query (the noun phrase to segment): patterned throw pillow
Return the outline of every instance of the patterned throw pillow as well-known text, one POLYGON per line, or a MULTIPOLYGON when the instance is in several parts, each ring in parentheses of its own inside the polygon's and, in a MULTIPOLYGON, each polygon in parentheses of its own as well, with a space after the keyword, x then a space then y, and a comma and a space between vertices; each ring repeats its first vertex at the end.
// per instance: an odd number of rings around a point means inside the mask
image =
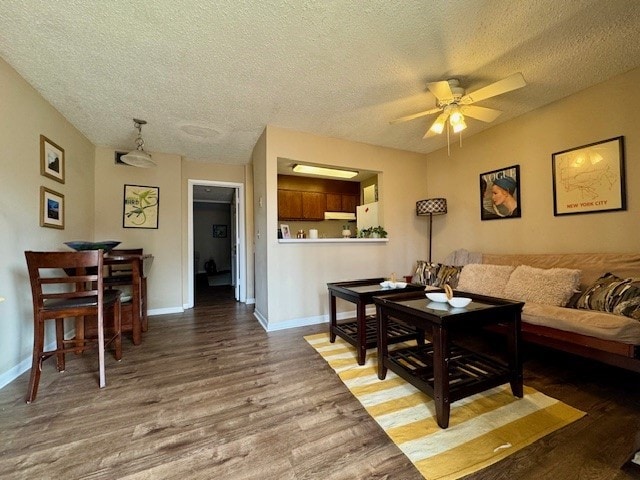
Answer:
POLYGON ((458 266, 440 265, 437 272, 437 277, 433 286, 442 287, 446 284, 450 285, 452 288, 456 288, 458 284, 460 274, 462 270, 463 266, 458 266))
POLYGON ((576 308, 608 312, 640 320, 640 280, 630 278, 624 279, 610 273, 606 273, 597 280, 581 296, 576 303, 576 308))
POLYGON ((417 261, 416 271, 415 272, 412 280, 416 283, 438 287, 442 287, 446 284, 449 284, 452 288, 456 287, 462 266, 450 266, 437 263, 432 263, 425 261, 417 261))

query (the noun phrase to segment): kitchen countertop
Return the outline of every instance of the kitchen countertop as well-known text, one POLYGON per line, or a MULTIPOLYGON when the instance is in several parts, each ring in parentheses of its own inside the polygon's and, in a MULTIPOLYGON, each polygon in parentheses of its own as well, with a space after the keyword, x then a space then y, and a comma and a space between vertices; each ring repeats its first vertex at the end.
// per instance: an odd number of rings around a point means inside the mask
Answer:
POLYGON ((343 243, 347 244, 356 243, 387 243, 389 239, 387 238, 321 238, 313 239, 307 238, 303 239, 293 238, 291 239, 278 239, 278 243, 284 244, 303 243, 343 243))

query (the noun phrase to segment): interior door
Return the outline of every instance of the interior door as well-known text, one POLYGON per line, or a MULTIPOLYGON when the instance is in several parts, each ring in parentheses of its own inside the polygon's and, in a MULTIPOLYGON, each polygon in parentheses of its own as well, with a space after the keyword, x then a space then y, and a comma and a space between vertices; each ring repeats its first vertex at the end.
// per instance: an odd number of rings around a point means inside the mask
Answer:
POLYGON ((238 264, 239 240, 239 217, 238 213, 239 207, 238 189, 234 189, 233 197, 231 203, 231 219, 230 223, 231 237, 231 280, 234 287, 234 294, 236 302, 240 300, 240 278, 238 264))

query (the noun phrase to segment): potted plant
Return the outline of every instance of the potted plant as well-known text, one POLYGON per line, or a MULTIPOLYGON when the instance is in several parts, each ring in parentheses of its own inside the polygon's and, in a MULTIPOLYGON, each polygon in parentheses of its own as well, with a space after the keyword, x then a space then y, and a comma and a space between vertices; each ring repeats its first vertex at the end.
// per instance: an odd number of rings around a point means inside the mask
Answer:
POLYGON ((374 238, 385 238, 387 237, 387 233, 382 226, 378 226, 374 227, 371 227, 371 237, 374 238))
POLYGON ((370 237, 372 228, 371 227, 369 228, 362 229, 358 231, 358 237, 361 238, 368 238, 370 237))

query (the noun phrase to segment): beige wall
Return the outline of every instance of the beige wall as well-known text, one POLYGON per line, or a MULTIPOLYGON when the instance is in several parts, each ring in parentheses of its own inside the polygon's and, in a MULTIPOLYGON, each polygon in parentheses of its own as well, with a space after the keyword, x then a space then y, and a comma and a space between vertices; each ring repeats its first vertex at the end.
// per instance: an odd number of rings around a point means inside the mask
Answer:
POLYGON ((427 181, 429 197, 447 197, 449 211, 447 215, 434 218, 434 259, 441 259, 456 248, 496 253, 531 252, 637 252, 640 246, 640 200, 638 189, 640 182, 640 115, 640 92, 637 87, 640 82, 640 68, 464 140, 461 149, 455 141, 451 148, 451 156, 447 157, 446 149, 428 156, 429 174, 427 181), (627 211, 562 216, 554 217, 551 162, 552 153, 621 135, 625 137, 626 161, 627 211), (516 164, 520 165, 522 218, 481 221, 479 209, 479 174, 516 164))
MULTIPOLYGON (((2 326, 0 337, 0 386, 4 384, 29 367, 33 341, 33 323, 31 295, 24 254, 24 250, 69 250, 62 242, 73 240, 93 240, 94 196, 94 146, 5 62, 0 58, 0 97, 2 101, 2 111, 0 115, 0 139, 2 163, 0 198, 0 296, 7 298, 0 305, 0 322, 2 326), (40 153, 39 138, 42 134, 65 150, 66 180, 64 184, 40 175, 40 153), (40 204, 40 185, 65 195, 65 228, 61 230, 39 227, 40 204)), ((47 342, 53 340, 52 331, 47 331, 47 342)))
POLYGON ((162 313, 172 311, 179 311, 182 307, 182 279, 174 273, 182 271, 182 258, 175 253, 181 251, 182 241, 181 231, 182 225, 181 211, 182 193, 180 181, 181 163, 181 156, 150 152, 158 167, 147 169, 115 164, 113 148, 98 147, 95 151, 95 238, 99 240, 114 240, 121 241, 120 248, 143 248, 146 253, 154 254, 154 260, 148 276, 148 300, 150 313, 162 313), (159 214, 158 229, 123 228, 123 196, 125 184, 159 187, 159 214))
POLYGON ((266 151, 267 145, 267 130, 265 129, 255 145, 252 153, 253 181, 253 196, 254 226, 251 237, 252 249, 255 268, 255 287, 254 291, 255 303, 255 310, 258 316, 264 318, 268 318, 268 273, 267 240, 265 234, 268 230, 267 203, 267 155, 266 151))
POLYGON ((256 239, 257 260, 266 264, 256 268, 257 283, 263 280, 264 286, 256 291, 256 310, 262 321, 270 330, 325 320, 328 313, 327 282, 391 274, 395 271, 399 276, 410 273, 417 257, 426 253, 426 221, 415 216, 415 202, 426 194, 426 164, 425 155, 319 136, 268 126, 266 130, 264 157, 254 159, 256 196, 265 195, 266 216, 256 214, 258 228, 267 233, 256 239), (389 243, 336 243, 280 244, 277 239, 277 161, 279 157, 313 163, 368 170, 379 171, 379 197, 382 203, 382 224, 389 233, 389 243))

